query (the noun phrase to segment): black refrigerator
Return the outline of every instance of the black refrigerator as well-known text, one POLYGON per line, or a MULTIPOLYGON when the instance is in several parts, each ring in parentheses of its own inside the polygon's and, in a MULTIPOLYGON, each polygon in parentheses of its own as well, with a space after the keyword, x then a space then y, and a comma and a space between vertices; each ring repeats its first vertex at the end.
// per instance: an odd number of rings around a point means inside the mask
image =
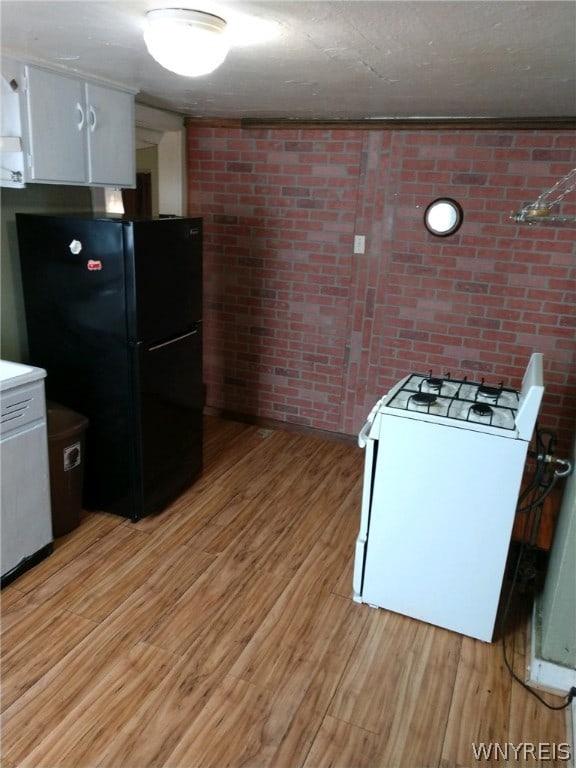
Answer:
POLYGON ((140 220, 16 214, 30 363, 46 369, 46 397, 87 417, 83 505, 85 509, 111 512, 135 520, 163 509, 199 476, 202 466, 202 218, 164 218, 140 220))

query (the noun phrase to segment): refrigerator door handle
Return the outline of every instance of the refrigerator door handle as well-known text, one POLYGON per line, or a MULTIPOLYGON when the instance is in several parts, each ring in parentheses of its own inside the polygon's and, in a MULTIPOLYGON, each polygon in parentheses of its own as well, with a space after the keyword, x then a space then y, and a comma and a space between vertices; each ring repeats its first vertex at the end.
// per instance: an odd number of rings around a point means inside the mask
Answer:
POLYGON ((152 347, 148 347, 148 352, 154 352, 158 349, 162 349, 164 347, 168 347, 172 344, 174 344, 178 341, 182 341, 183 339, 187 339, 191 336, 195 336, 198 332, 198 328, 196 328, 192 331, 187 332, 189 333, 184 333, 180 336, 174 336, 174 338, 163 341, 159 343, 161 344, 156 344, 152 347))
POLYGON ((153 346, 149 347, 148 351, 152 352, 153 351, 163 348, 187 338, 197 334, 199 329, 194 329, 194 330, 176 337, 174 337, 164 342, 162 342, 153 346))

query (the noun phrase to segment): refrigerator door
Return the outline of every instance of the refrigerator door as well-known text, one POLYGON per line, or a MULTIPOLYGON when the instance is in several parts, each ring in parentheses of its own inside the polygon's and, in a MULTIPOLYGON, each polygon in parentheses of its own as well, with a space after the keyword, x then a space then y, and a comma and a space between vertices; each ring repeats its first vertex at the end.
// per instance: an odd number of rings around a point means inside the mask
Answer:
POLYGON ((202 419, 203 397, 202 372, 202 340, 201 325, 199 322, 194 329, 172 339, 149 345, 139 344, 134 346, 138 369, 137 377, 139 390, 138 398, 141 454, 139 460, 141 477, 138 516, 143 516, 160 510, 195 480, 202 468, 202 419))
POLYGON ((17 214, 21 266, 25 301, 30 362, 47 370, 46 396, 88 417, 90 424, 86 434, 86 453, 83 506, 88 509, 104 509, 122 513, 122 501, 131 493, 136 457, 131 416, 133 408, 131 359, 126 340, 126 303, 122 224, 118 221, 17 214))
POLYGON ((193 328, 195 322, 202 318, 202 219, 174 219, 168 218, 158 220, 125 222, 125 240, 127 264, 128 338, 132 341, 156 341, 170 338, 193 328))

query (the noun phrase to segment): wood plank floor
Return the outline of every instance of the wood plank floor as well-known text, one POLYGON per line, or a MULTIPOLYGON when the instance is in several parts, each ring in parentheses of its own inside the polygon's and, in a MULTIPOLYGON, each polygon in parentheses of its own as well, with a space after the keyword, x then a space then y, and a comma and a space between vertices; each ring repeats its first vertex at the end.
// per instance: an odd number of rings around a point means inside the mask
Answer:
MULTIPOLYGON (((500 643, 488 644, 351 601, 354 544, 359 522, 363 452, 355 446, 286 431, 277 431, 206 417, 205 470, 197 484, 160 515, 133 524, 114 515, 87 513, 76 530, 57 541, 54 554, 2 591, 2 768, 265 768, 420 768, 507 764, 502 758, 474 760, 473 743, 565 743, 565 713, 546 710, 511 680, 503 664, 500 643)), ((525 666, 526 606, 518 599, 506 642, 520 674, 525 666)), ((566 760, 529 760, 526 765, 566 766, 566 760)))

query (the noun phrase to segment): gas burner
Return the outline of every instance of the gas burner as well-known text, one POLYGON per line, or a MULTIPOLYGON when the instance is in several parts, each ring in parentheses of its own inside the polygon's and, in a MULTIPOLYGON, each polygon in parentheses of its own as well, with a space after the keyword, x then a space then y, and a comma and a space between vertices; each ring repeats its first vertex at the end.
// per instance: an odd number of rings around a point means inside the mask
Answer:
POLYGON ((476 403, 470 409, 478 416, 485 417, 492 416, 493 410, 489 405, 482 403, 476 403))
POLYGON ((443 382, 441 378, 430 377, 425 379, 425 383, 429 389, 440 392, 443 382))
POLYGON ((496 401, 501 393, 502 389, 497 387, 487 386, 482 384, 482 385, 478 387, 478 396, 494 401, 496 401))
POLYGON ((432 405, 437 400, 437 396, 433 394, 429 393, 419 392, 411 395, 409 399, 417 406, 424 406, 424 407, 432 405))

